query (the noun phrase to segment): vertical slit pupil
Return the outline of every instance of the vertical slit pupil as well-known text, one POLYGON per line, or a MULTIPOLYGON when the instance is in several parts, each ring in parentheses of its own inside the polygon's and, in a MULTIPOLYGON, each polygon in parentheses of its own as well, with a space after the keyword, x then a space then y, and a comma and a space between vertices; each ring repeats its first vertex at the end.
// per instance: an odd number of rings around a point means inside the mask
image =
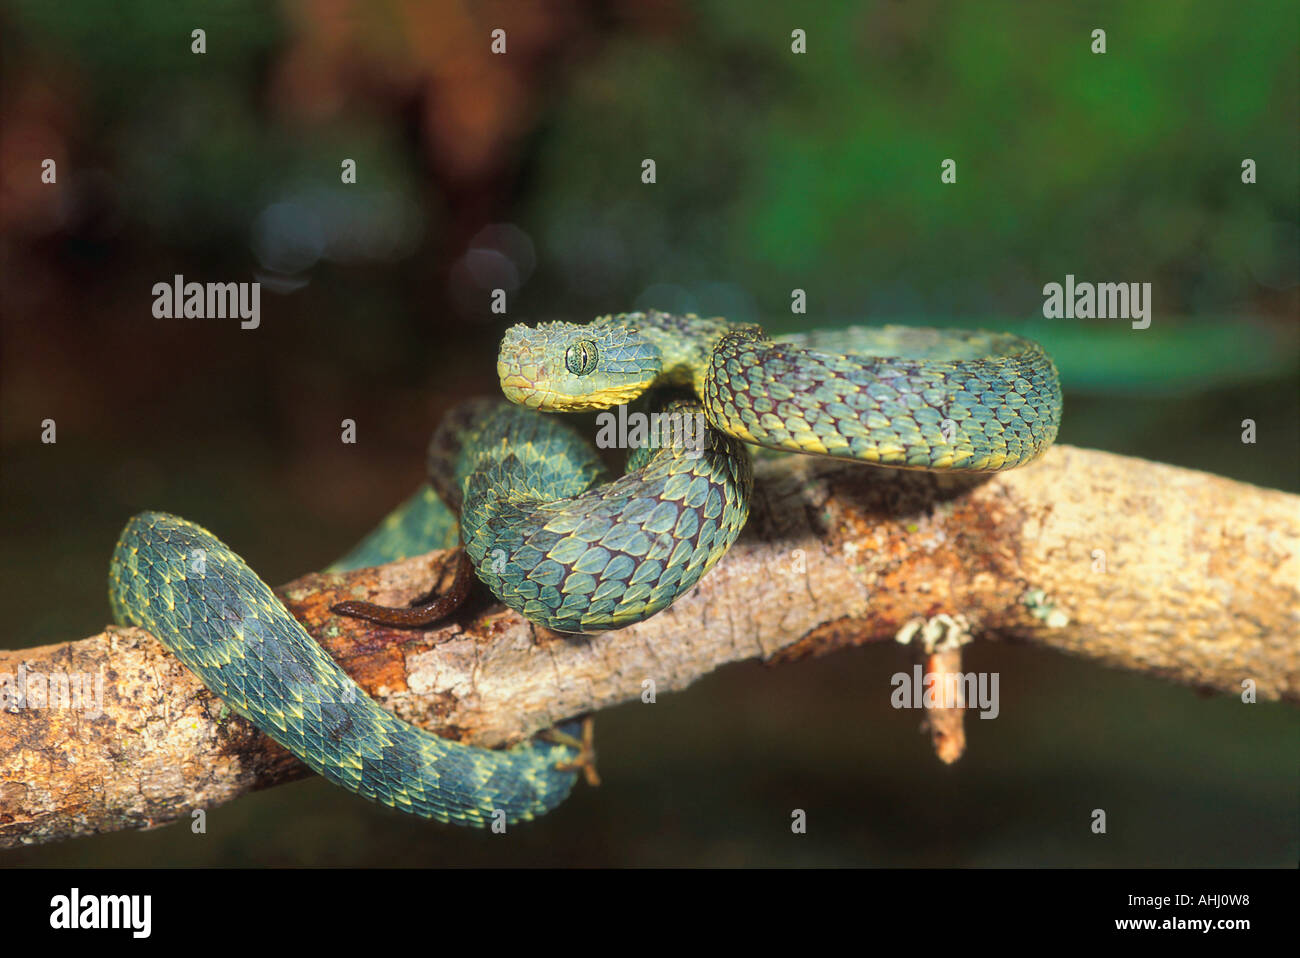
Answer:
POLYGON ((566 352, 566 364, 570 372, 578 376, 584 376, 595 370, 597 352, 595 344, 587 339, 571 345, 566 352))

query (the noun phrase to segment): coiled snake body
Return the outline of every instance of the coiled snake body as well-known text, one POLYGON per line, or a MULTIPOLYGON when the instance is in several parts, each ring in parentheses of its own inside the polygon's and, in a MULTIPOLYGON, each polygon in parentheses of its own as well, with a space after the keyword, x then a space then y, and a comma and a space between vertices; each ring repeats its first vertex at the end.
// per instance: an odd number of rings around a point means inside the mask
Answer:
MULTIPOLYGON (((754 326, 652 312, 605 317, 587 325, 554 323, 508 330, 497 363, 507 402, 475 401, 458 406, 441 424, 430 445, 429 483, 332 569, 357 568, 452 545, 456 527, 478 577, 504 602, 538 624, 564 631, 598 631, 638 622, 668 606, 724 555, 745 523, 752 479, 744 443, 905 468, 988 471, 1026 463, 1052 443, 1062 403, 1055 368, 1037 344, 1005 334, 899 328, 838 331, 772 341, 754 326), (595 452, 573 429, 542 411, 606 408, 633 400, 652 387, 676 388, 694 395, 659 402, 657 412, 684 422, 700 414, 709 424, 694 444, 680 441, 633 450, 624 475, 610 480, 595 452)), ((534 818, 562 801, 575 781, 573 746, 536 742, 496 751, 451 742, 401 721, 369 698, 307 634, 262 580, 226 545, 193 522, 149 511, 128 522, 113 554, 109 596, 117 621, 147 628, 233 708, 329 780, 385 805, 442 821, 479 826, 534 818)))

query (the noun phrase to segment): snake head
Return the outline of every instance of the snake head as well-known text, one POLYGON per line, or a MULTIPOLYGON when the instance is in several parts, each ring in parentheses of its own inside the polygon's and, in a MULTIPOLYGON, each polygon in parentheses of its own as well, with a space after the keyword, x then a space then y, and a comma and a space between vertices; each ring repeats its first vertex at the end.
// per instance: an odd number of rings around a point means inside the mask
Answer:
POLYGON ((506 331, 499 352, 497 367, 503 393, 513 403, 545 411, 577 411, 605 409, 632 401, 649 387, 660 373, 662 363, 659 350, 635 329, 624 325, 580 324, 553 322, 535 326, 515 325, 506 331))

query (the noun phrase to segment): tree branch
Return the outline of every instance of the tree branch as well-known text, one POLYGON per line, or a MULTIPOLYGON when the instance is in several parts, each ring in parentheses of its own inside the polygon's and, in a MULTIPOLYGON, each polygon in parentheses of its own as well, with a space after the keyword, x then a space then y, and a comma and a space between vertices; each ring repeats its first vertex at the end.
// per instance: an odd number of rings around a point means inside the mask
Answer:
MULTIPOLYGON (((1170 680, 1239 694, 1248 679, 1261 699, 1300 700, 1300 498, 1188 470, 1059 445, 1035 464, 987 479, 884 470, 802 456, 759 461, 752 517, 739 542, 690 594, 646 623, 598 636, 568 637, 542 630, 480 596, 439 629, 406 634, 331 615, 329 606, 348 597, 398 605, 427 590, 432 575, 450 572, 449 554, 438 553, 351 574, 310 574, 278 590, 290 608, 361 686, 405 719, 461 741, 490 746, 513 742, 561 720, 640 697, 648 680, 658 692, 684 688, 722 664, 757 657, 774 663, 916 632, 917 621, 948 613, 976 637, 1026 641, 1170 680)), ((307 769, 223 705, 150 635, 139 629, 111 628, 84 640, 0 654, 0 682, 27 684, 25 706, 7 708, 0 728, 0 847, 162 823, 305 774, 307 769), (61 694, 60 676, 90 676, 90 699, 75 707, 39 707, 42 684, 61 694), (102 712, 92 700, 102 679, 102 712)))

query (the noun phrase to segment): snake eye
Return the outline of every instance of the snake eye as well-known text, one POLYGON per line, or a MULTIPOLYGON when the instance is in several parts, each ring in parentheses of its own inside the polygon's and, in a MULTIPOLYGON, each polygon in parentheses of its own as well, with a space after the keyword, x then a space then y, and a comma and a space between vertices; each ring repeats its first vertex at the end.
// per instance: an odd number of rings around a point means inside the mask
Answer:
POLYGON ((598 351, 596 343, 591 340, 580 340, 569 347, 566 352, 565 361, 567 369, 573 374, 580 377, 588 375, 596 369, 598 358, 598 351))

